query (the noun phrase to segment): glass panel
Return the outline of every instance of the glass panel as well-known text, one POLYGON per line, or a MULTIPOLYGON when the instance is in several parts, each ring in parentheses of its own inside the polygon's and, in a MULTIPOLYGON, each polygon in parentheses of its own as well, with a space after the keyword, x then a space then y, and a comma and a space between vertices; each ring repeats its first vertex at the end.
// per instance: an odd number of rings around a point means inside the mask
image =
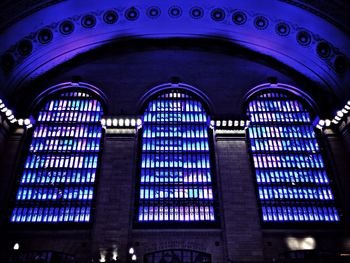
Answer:
POLYGON ((211 166, 210 159, 208 129, 208 118, 202 104, 180 90, 174 90, 167 93, 163 93, 149 103, 144 113, 143 122, 140 179, 138 221, 215 221, 211 166))
POLYGON ((144 257, 144 262, 147 263, 172 262, 191 263, 203 262, 208 263, 212 262, 211 261, 211 255, 206 253, 191 250, 181 249, 176 249, 172 250, 169 250, 159 251, 147 254, 144 257))
POLYGON ((21 176, 14 207, 10 221, 15 222, 33 222, 37 223, 44 222, 50 223, 63 222, 89 222, 92 202, 95 195, 94 185, 99 155, 102 132, 100 121, 103 114, 101 104, 89 94, 82 92, 65 92, 47 102, 39 112, 31 143, 21 176))
POLYGON ((268 92, 258 96, 253 100, 249 102, 248 113, 250 120, 250 126, 248 130, 248 134, 250 141, 250 149, 252 156, 261 208, 262 219, 266 222, 281 221, 339 221, 339 212, 335 205, 333 193, 313 127, 309 112, 300 102, 285 94, 276 92, 268 92))

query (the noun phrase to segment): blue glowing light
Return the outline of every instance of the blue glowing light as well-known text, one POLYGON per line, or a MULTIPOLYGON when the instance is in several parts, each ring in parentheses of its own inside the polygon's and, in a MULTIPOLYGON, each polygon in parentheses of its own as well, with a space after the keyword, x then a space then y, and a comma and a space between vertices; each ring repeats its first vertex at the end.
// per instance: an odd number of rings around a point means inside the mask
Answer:
POLYGON ((180 90, 174 90, 167 93, 163 93, 149 103, 144 113, 143 123, 140 180, 138 221, 215 221, 210 154, 209 149, 208 124, 208 118, 202 104, 180 90))
POLYGON ((269 92, 258 96, 248 104, 248 113, 250 120, 250 125, 248 132, 253 163, 255 170, 258 196, 260 201, 262 218, 264 222, 295 222, 304 221, 326 222, 339 221, 339 212, 335 204, 334 196, 325 166, 311 121, 310 114, 301 103, 285 94, 276 92, 269 92))
POLYGON ((102 132, 100 121, 103 114, 101 103, 88 94, 81 92, 69 92, 61 94, 54 99, 48 101, 39 113, 29 150, 22 172, 16 196, 16 201, 10 220, 12 222, 35 222, 39 223, 74 222, 90 222, 91 208, 95 193, 94 185, 99 155, 102 132))

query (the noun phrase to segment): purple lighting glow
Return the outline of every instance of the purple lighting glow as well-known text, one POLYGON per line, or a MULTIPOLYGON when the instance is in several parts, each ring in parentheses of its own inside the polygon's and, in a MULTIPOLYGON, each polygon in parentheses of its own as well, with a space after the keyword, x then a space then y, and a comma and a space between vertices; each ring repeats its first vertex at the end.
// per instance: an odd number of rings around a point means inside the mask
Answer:
POLYGON ((309 112, 300 102, 281 92, 264 92, 253 100, 249 102, 248 113, 251 123, 248 131, 250 142, 250 148, 255 171, 258 195, 261 207, 262 221, 267 222, 292 222, 307 221, 332 222, 340 220, 338 210, 335 205, 335 200, 330 182, 326 172, 324 163, 312 124, 309 112))
POLYGON ((173 90, 169 92, 163 92, 156 98, 150 102, 144 113, 142 139, 142 148, 140 178, 140 187, 138 197, 139 202, 138 217, 138 222, 153 221, 215 221, 214 202, 212 183, 211 165, 209 148, 208 125, 209 121, 202 105, 182 90, 173 90))
POLYGON ((103 114, 101 104, 88 93, 80 92, 65 92, 48 101, 39 112, 28 154, 23 168, 15 203, 10 220, 17 223, 22 222, 48 223, 67 222, 90 222, 92 201, 95 195, 94 185, 98 162, 102 132, 100 121, 103 114))

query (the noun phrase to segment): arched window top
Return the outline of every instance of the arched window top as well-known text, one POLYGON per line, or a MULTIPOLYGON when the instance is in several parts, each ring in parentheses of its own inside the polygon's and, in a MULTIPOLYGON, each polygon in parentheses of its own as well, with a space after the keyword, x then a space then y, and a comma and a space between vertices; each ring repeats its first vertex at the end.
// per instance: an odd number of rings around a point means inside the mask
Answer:
POLYGON ((97 96, 93 96, 89 91, 85 91, 80 89, 76 90, 71 89, 70 91, 64 90, 49 95, 49 97, 43 101, 44 105, 45 106, 41 106, 38 114, 37 121, 58 122, 70 122, 74 123, 83 122, 94 122, 99 121, 103 113, 103 108, 100 100, 97 96), (57 113, 55 117, 44 119, 42 119, 42 115, 50 112, 57 113), (59 114, 60 111, 64 114, 59 114))
POLYGON ((38 107, 39 109, 36 115, 36 121, 29 148, 21 173, 13 210, 10 221, 16 223, 26 222, 31 223, 46 223, 91 222, 92 203, 96 194, 95 184, 102 136, 102 129, 100 121, 103 114, 101 102, 87 90, 71 88, 57 91, 44 98, 38 107))
POLYGON ((191 98, 195 97, 196 100, 200 100, 196 94, 191 91, 187 89, 172 87, 168 87, 168 88, 160 90, 154 94, 153 95, 150 100, 154 99, 154 97, 161 98, 175 98, 173 99, 180 98, 191 98))
POLYGON ((141 150, 138 200, 137 223, 158 222, 156 226, 168 222, 213 222, 217 221, 216 209, 214 205, 215 199, 213 188, 213 175, 212 162, 210 149, 209 120, 202 103, 188 91, 180 88, 162 90, 151 97, 144 109, 141 150))
MULTIPOLYGON (((165 119, 157 120, 155 115, 151 116, 155 121, 168 122, 173 122, 177 121, 182 122, 196 122, 207 123, 208 119, 207 116, 207 112, 203 104, 198 97, 194 94, 186 90, 178 89, 167 89, 159 92, 149 99, 144 110, 144 113, 148 112, 149 113, 154 112, 165 113, 167 114, 163 114, 165 119), (169 115, 169 119, 165 118, 169 115)), ((152 122, 152 119, 147 119, 148 115, 144 115, 144 122, 152 122)))
POLYGON ((171 249, 167 250, 163 250, 145 254, 144 258, 144 262, 149 263, 175 262, 203 262, 210 263, 211 261, 211 255, 207 253, 192 250, 186 249, 171 249))
POLYGON ((254 168, 262 222, 334 222, 339 221, 339 212, 335 202, 333 185, 329 178, 321 150, 319 146, 308 107, 296 96, 283 90, 273 89, 266 89, 251 96, 247 108, 247 114, 250 120, 248 131, 250 146, 250 151, 254 168))
POLYGON ((102 91, 96 87, 90 84, 82 82, 77 83, 65 82, 51 87, 47 89, 37 96, 33 102, 32 107, 34 113, 38 112, 48 103, 52 100, 59 99, 63 100, 66 99, 70 100, 74 99, 78 99, 85 100, 92 99, 97 101, 99 105, 101 111, 106 112, 106 98, 102 91))
POLYGON ((280 83, 276 84, 266 83, 255 87, 248 92, 245 97, 245 103, 249 103, 253 100, 266 98, 265 99, 271 98, 276 100, 280 99, 284 100, 288 100, 290 99, 298 101, 305 109, 311 113, 317 112, 318 108, 316 103, 308 94, 297 88, 293 86, 285 84, 280 83))
POLYGON ((264 90, 257 93, 252 97, 248 103, 248 111, 253 122, 260 122, 271 123, 278 124, 276 123, 286 124, 296 122, 311 123, 312 119, 310 111, 310 106, 297 96, 285 90, 264 90))
POLYGON ((62 94, 61 92, 60 97, 81 97, 79 98, 89 97, 87 98, 94 97, 92 95, 88 93, 89 92, 85 90, 75 91, 71 90, 73 91, 62 91, 62 94))
POLYGON ((194 87, 184 83, 172 84, 174 83, 166 83, 155 87, 148 91, 142 98, 140 103, 141 107, 140 110, 142 114, 147 108, 150 102, 158 98, 169 98, 169 96, 174 96, 171 98, 178 99, 185 98, 194 100, 200 104, 204 111, 208 114, 213 112, 211 102, 207 96, 200 90, 194 87))

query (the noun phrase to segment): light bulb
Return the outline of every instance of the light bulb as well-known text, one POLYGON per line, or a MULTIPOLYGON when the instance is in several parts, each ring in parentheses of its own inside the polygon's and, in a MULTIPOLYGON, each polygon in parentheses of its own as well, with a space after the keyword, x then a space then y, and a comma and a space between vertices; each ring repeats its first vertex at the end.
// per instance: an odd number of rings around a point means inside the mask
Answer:
POLYGON ((129 126, 130 124, 130 120, 129 119, 125 119, 125 126, 129 126))
POLYGON ((112 124, 113 122, 113 126, 118 126, 118 120, 117 119, 113 119, 112 124))
POLYGON ((112 124, 112 120, 111 119, 107 119, 106 124, 107 126, 111 126, 112 124))
POLYGON ((31 124, 30 119, 25 119, 24 122, 25 125, 27 126, 31 124))
POLYGON ((342 116, 343 118, 344 114, 342 111, 338 111, 336 115, 341 118, 342 116))
POLYGON ((12 113, 12 112, 9 108, 5 113, 6 116, 10 116, 12 113))

